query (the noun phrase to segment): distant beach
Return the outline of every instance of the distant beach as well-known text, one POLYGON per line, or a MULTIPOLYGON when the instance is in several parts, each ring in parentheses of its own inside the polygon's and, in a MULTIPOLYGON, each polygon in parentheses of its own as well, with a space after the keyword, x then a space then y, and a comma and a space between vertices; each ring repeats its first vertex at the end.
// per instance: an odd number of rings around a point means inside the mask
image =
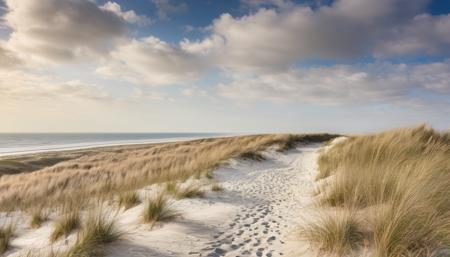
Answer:
POLYGON ((56 151, 84 149, 98 147, 141 144, 179 141, 222 136, 228 135, 224 133, 0 133, 0 156, 7 156, 56 151))

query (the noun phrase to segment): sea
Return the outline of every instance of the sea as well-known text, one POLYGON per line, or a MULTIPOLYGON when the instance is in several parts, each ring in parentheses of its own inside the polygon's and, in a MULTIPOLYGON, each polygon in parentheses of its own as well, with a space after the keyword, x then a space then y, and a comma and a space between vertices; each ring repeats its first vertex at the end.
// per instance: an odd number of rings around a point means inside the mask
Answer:
POLYGON ((139 144, 180 141, 224 136, 228 134, 222 133, 0 133, 0 156, 19 155, 33 153, 58 151, 67 150, 84 149, 96 147, 139 144))

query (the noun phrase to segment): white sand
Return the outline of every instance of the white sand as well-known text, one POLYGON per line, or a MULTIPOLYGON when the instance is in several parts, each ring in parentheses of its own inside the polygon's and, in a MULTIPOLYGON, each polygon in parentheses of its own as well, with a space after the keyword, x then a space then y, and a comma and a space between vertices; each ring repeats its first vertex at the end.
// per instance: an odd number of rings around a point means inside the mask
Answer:
MULTIPOLYGON (((278 153, 272 149, 264 153, 267 160, 261 162, 234 160, 214 171, 215 178, 225 190, 220 192, 208 192, 205 198, 174 201, 174 207, 182 213, 183 217, 171 222, 157 225, 151 230, 148 225, 140 223, 143 204, 118 214, 116 218, 121 229, 127 232, 125 239, 107 246, 108 257, 128 256, 133 257, 208 256, 312 256, 309 246, 298 238, 298 225, 311 210, 312 194, 314 187, 313 177, 315 172, 319 146, 310 144, 285 153, 278 153)), ((49 247, 48 237, 51 231, 51 222, 47 222, 44 226, 37 230, 28 229, 24 218, 15 217, 19 222, 18 236, 12 241, 13 247, 5 256, 19 256, 31 249, 49 247)), ((63 249, 72 243, 76 235, 71 235, 67 241, 62 240, 57 243, 59 249, 63 249)), ((141 195, 154 194, 155 186, 140 190, 141 195)), ((210 186, 205 180, 190 182, 203 184, 206 191, 210 186)))

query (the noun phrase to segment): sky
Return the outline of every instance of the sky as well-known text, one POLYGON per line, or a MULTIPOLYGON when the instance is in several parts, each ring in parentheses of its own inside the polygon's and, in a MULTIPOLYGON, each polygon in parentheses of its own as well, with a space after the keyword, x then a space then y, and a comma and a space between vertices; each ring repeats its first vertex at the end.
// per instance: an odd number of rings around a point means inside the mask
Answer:
POLYGON ((0 0, 0 132, 231 132, 235 133, 316 132, 362 133, 426 123, 437 129, 450 129, 450 1, 444 0, 204 0, 0 0))

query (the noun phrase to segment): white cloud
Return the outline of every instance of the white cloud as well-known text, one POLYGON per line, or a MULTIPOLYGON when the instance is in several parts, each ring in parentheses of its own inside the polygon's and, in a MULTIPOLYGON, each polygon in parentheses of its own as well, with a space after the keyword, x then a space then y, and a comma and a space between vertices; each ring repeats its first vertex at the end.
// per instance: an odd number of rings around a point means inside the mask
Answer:
POLYGON ((0 98, 2 102, 18 100, 33 100, 37 98, 78 99, 100 101, 109 100, 110 97, 103 88, 95 85, 90 85, 78 80, 65 80, 49 76, 20 71, 0 71, 0 98))
POLYGON ((111 53, 110 60, 102 66, 97 69, 97 73, 110 77, 117 77, 140 84, 157 85, 183 84, 199 78, 199 76, 207 67, 204 59, 198 56, 191 54, 176 46, 171 45, 154 37, 149 37, 138 40, 132 40, 119 46, 116 50, 111 53))
POLYGON ((261 72, 286 70, 295 62, 302 59, 325 59, 342 60, 372 56, 381 56, 385 54, 387 58, 392 54, 419 54, 423 52, 430 54, 436 53, 450 55, 449 34, 449 25, 446 17, 438 17, 420 14, 425 10, 428 0, 418 0, 414 1, 402 0, 337 0, 330 6, 322 6, 314 10, 304 5, 297 5, 289 8, 273 9, 260 9, 254 13, 236 18, 228 14, 224 14, 214 21, 210 27, 211 35, 201 41, 185 41, 181 43, 184 50, 196 53, 208 54, 217 66, 237 72, 261 72), (416 40, 420 44, 405 50, 397 50, 399 45, 417 44, 416 40), (425 28, 433 27, 429 32, 425 28))
MULTIPOLYGON (((410 66, 403 64, 397 65, 386 63, 378 63, 359 66, 337 65, 338 66, 304 69, 292 69, 285 72, 247 77, 238 77, 228 84, 222 84, 218 85, 218 91, 222 96, 237 99, 255 100, 286 101, 306 103, 339 104, 351 104, 386 103, 399 102, 417 97, 418 91, 434 94, 440 94, 445 93, 450 95, 450 62, 442 62, 410 66)), ((418 98, 422 98, 419 93, 418 98)))
POLYGON ((414 54, 427 55, 448 55, 450 51, 450 15, 432 16, 428 14, 423 14, 417 16, 410 22, 400 27, 395 27, 389 30, 388 31, 388 35, 384 40, 380 41, 375 50, 375 55, 381 57, 388 57, 414 54))
POLYGON ((151 0, 156 7, 158 11, 158 14, 161 19, 167 19, 170 14, 186 12, 188 8, 187 4, 183 2, 177 4, 173 3, 169 0, 151 0))
POLYGON ((8 44, 15 52, 22 55, 23 59, 27 59, 34 58, 39 60, 66 61, 76 59, 81 56, 104 53, 110 49, 116 40, 125 35, 126 31, 125 25, 122 19, 114 13, 100 8, 93 2, 88 0, 42 0, 38 1, 32 0, 6 0, 8 11, 4 18, 7 24, 12 30, 8 44))
POLYGON ((110 11, 114 13, 118 16, 122 18, 126 21, 130 23, 134 23, 138 25, 143 26, 150 25, 153 21, 148 17, 144 15, 138 15, 132 10, 124 11, 123 12, 121 7, 118 3, 109 1, 102 6, 101 5, 101 9, 110 11))

